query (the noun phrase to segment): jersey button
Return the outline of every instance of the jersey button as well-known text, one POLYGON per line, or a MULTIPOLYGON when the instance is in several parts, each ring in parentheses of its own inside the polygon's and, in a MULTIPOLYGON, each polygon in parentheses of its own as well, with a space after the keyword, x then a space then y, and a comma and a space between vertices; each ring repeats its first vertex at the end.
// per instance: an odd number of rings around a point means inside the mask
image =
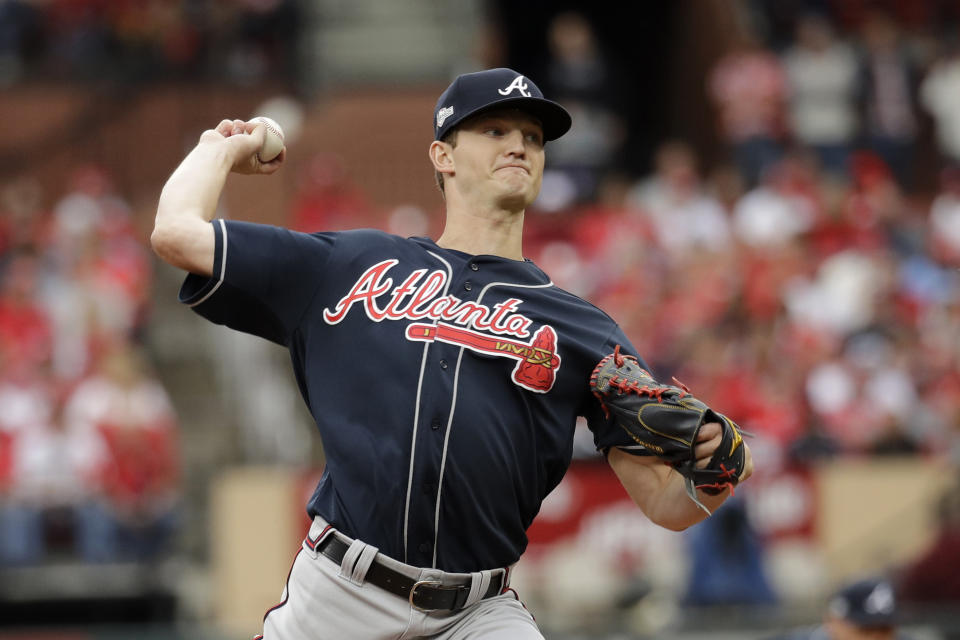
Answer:
POLYGON ((478 271, 480 266, 475 263, 470 263, 470 269, 474 271, 478 271))
POLYGON ((446 369, 448 368, 448 364, 447 361, 442 359, 443 360, 440 360, 439 364, 442 369, 446 369))
POLYGON ((434 420, 431 425, 432 430, 439 430, 441 426, 441 421, 439 420, 434 420))
POLYGON ((464 283, 464 289, 468 291, 472 290, 472 286, 471 282, 468 281, 464 283))
POLYGON ((432 546, 431 544, 427 542, 423 542, 418 546, 418 550, 422 553, 426 553, 430 551, 432 546))

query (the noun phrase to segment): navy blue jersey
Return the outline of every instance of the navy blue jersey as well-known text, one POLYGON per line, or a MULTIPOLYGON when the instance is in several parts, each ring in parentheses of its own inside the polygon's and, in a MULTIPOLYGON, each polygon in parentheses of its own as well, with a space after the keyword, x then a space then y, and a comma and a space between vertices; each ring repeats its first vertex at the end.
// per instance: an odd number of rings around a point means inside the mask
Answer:
POLYGON ((211 279, 189 274, 180 292, 180 300, 211 321, 266 338, 288 348, 299 387, 319 429, 326 456, 326 468, 308 507, 310 515, 318 514, 351 537, 360 538, 393 558, 414 565, 463 573, 505 566, 516 562, 527 545, 526 533, 545 496, 559 483, 570 463, 576 416, 586 416, 598 449, 634 445, 625 432, 606 419, 587 385, 595 364, 619 343, 625 353, 636 353, 619 327, 601 310, 556 286, 533 262, 443 249, 427 238, 403 238, 372 230, 306 234, 270 226, 215 220, 216 256, 211 279))

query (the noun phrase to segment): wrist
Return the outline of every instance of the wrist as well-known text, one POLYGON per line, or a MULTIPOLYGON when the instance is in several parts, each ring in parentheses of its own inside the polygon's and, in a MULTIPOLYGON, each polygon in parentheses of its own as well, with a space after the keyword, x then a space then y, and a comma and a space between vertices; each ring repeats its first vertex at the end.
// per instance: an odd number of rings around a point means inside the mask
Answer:
POLYGON ((202 142, 196 146, 191 154, 197 162, 225 174, 229 173, 234 165, 234 161, 228 145, 219 143, 202 142))

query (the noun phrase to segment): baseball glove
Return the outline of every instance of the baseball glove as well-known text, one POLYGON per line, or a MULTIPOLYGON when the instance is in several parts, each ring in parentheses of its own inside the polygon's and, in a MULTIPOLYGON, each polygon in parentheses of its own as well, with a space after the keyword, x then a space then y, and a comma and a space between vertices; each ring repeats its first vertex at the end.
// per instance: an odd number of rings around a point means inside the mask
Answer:
POLYGON ((663 384, 655 380, 634 357, 621 354, 619 344, 614 352, 601 360, 594 369, 590 381, 591 390, 600 401, 607 416, 612 416, 618 425, 636 442, 671 465, 683 476, 688 494, 699 507, 710 513, 696 497, 696 488, 710 495, 717 495, 728 487, 733 490, 744 470, 745 455, 740 432, 735 422, 711 409, 691 394, 688 388, 674 379, 679 386, 663 384), (695 446, 700 428, 709 422, 718 422, 722 428, 722 441, 705 468, 696 468, 695 446))

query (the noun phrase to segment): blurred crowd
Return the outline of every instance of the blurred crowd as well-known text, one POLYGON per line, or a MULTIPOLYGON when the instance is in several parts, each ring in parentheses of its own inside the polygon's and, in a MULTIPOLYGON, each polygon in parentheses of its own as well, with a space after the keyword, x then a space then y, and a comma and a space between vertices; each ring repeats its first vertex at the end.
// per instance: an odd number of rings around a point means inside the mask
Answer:
POLYGON ((854 155, 849 185, 824 178, 810 156, 792 152, 768 167, 764 179, 752 188, 728 170, 709 183, 701 179, 695 151, 680 142, 670 142, 658 151, 656 173, 636 183, 604 182, 602 199, 566 210, 532 215, 534 241, 525 250, 561 285, 597 304, 619 320, 640 351, 659 375, 676 375, 707 401, 723 406, 743 427, 773 442, 784 456, 800 458, 824 454, 940 453, 960 459, 960 253, 952 235, 960 223, 932 224, 940 216, 956 216, 959 184, 954 170, 945 170, 942 190, 926 208, 906 197, 889 168, 875 155, 854 155))
MULTIPOLYGON (((875 8, 850 17, 821 12, 795 15, 791 37, 774 44, 749 35, 708 70, 704 92, 712 106, 723 149, 710 159, 682 140, 665 140, 655 152, 651 174, 635 179, 617 171, 615 152, 576 165, 574 152, 556 163, 551 142, 544 193, 529 218, 531 235, 525 249, 560 285, 596 303, 617 319, 659 376, 677 376, 707 401, 722 407, 747 430, 755 433, 767 468, 834 455, 928 454, 960 459, 960 117, 952 99, 960 90, 960 60, 951 41, 940 43, 941 56, 920 60, 896 16, 875 8), (926 165, 918 142, 926 120, 937 145, 926 165), (917 167, 930 165, 933 175, 918 180, 917 167)), ((602 53, 585 18, 563 13, 551 24, 555 98, 589 112, 617 114, 617 102, 605 99, 602 53)))
MULTIPOLYGON (((526 253, 562 286, 598 305, 618 320, 659 379, 675 377, 748 430, 758 470, 753 485, 839 457, 920 456, 960 470, 960 116, 954 97, 960 94, 960 58, 957 37, 931 38, 933 24, 854 1, 842 12, 795 13, 776 39, 771 31, 746 33, 708 68, 702 93, 715 117, 716 149, 710 150, 679 139, 666 139, 655 149, 649 174, 637 177, 619 170, 621 128, 630 126, 607 82, 610 68, 586 18, 562 13, 550 26, 552 96, 579 113, 570 137, 549 145, 543 195, 529 214, 526 253)), ((682 600, 689 605, 770 604, 778 599, 757 517, 748 500, 735 500, 685 536, 692 563, 682 600)), ((897 575, 897 588, 912 602, 958 602, 955 560, 960 552, 960 528, 949 492, 943 497, 931 546, 906 564, 874 567, 897 575)), ((819 561, 811 548, 808 563, 819 561)))
POLYGON ((300 3, 292 0, 55 0, 0 0, 0 88, 29 80, 139 83, 170 79, 181 80, 208 78, 244 85, 267 80, 292 81, 296 72, 296 49, 300 3))
POLYGON ((170 400, 150 368, 141 345, 149 305, 152 264, 142 239, 136 237, 127 202, 113 191, 109 175, 97 166, 78 167, 53 208, 46 208, 40 184, 29 177, 9 183, 0 194, 0 494, 0 566, 29 565, 57 559, 78 559, 95 562, 146 560, 159 557, 168 548, 177 513, 178 471, 177 421, 170 400))

